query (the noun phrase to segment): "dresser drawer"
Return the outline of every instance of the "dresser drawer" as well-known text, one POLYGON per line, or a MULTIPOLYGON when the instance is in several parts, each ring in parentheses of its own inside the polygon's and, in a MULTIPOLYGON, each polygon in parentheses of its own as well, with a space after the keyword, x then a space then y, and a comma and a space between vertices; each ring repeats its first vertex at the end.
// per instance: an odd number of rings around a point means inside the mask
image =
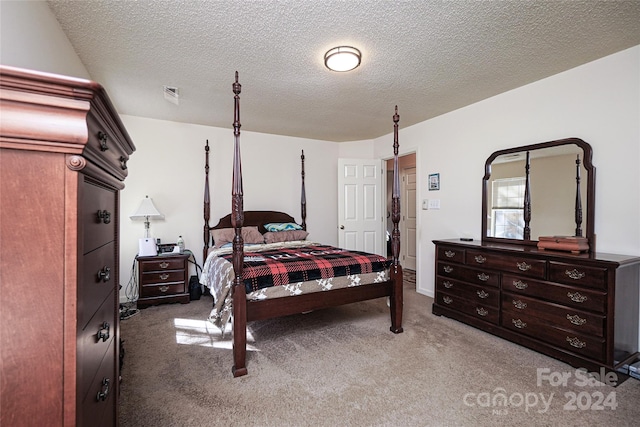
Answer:
POLYGON ((455 264, 443 262, 438 262, 437 274, 444 277, 448 277, 465 281, 474 284, 485 285, 497 287, 499 286, 499 273, 492 271, 488 271, 470 268, 455 264))
POLYGON ((78 333, 77 345, 79 365, 78 370, 79 371, 77 380, 80 385, 81 396, 85 396, 108 350, 113 351, 112 342, 116 334, 117 325, 116 320, 117 310, 116 295, 113 291, 96 312, 85 328, 78 333))
POLYGON ((141 283, 143 285, 164 284, 173 282, 184 281, 185 279, 185 274, 184 270, 176 270, 172 271, 165 271, 144 273, 142 274, 141 283))
POLYGON ((502 280, 502 289, 505 291, 536 297, 560 304, 569 306, 583 310, 588 310, 606 314, 606 307, 607 299, 606 294, 598 292, 594 290, 587 290, 580 288, 547 282, 524 278, 519 276, 504 274, 502 280))
POLYGON ((605 340, 600 338, 577 333, 573 331, 565 330, 551 326, 549 322, 532 315, 503 310, 502 315, 502 326, 509 329, 517 331, 543 341, 567 351, 574 352, 598 361, 605 362, 605 340))
POLYGON ((153 297, 172 296, 178 294, 184 294, 186 291, 184 282, 174 283, 170 283, 160 284, 156 283, 150 284, 143 284, 141 287, 141 291, 140 298, 153 297))
POLYGON ((81 218, 78 219, 83 230, 83 253, 87 253, 115 239, 117 220, 116 221, 117 214, 116 191, 104 187, 90 180, 85 177, 82 186, 81 218))
POLYGON ((470 266, 480 267, 518 273, 518 274, 544 279, 546 272, 546 261, 516 256, 510 256, 482 251, 476 250, 467 250, 465 257, 466 264, 470 266))
POLYGON ((499 305, 499 289, 495 287, 489 286, 484 287, 469 284, 457 281, 457 280, 438 277, 436 287, 437 290, 461 297, 468 300, 496 307, 499 305))
POLYGON ((590 267, 554 262, 550 262, 550 267, 549 279, 552 281, 577 286, 585 286, 594 288, 607 289, 607 268, 601 268, 590 267))
POLYGON ((161 255, 160 257, 155 257, 151 260, 140 257, 139 260, 144 260, 144 262, 141 262, 139 267, 141 272, 145 273, 150 272, 156 272, 169 270, 173 270, 184 269, 185 265, 185 258, 169 258, 163 259, 161 255))
POLYGON ((113 241, 88 254, 84 255, 82 262, 83 268, 78 293, 78 328, 84 328, 87 323, 105 300, 113 291, 118 285, 116 282, 117 274, 115 263, 115 244, 113 241))
POLYGON ((464 250, 459 248, 438 246, 437 259, 452 262, 456 262, 462 264, 464 261, 464 250))
POLYGON ((104 358, 100 362, 99 367, 94 377, 87 388, 87 391, 82 400, 82 406, 78 414, 81 421, 80 425, 85 426, 112 426, 116 425, 115 414, 116 402, 115 402, 118 378, 116 372, 115 341, 112 341, 108 351, 104 358))
POLYGON ((480 319, 497 325, 499 320, 499 309, 485 304, 472 302, 460 297, 442 292, 437 292, 436 300, 438 304, 480 319))
POLYGON ((504 292, 502 295, 502 309, 525 315, 533 315, 541 319, 548 321, 550 325, 584 334, 593 335, 600 337, 604 337, 605 329, 605 316, 577 310, 566 306, 546 302, 516 294, 512 294, 504 292))

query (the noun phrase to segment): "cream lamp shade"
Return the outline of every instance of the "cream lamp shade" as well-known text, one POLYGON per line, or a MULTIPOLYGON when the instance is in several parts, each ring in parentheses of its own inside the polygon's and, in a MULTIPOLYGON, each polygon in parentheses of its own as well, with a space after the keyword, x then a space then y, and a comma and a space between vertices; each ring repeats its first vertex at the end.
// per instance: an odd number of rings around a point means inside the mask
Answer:
POLYGON ((142 200, 137 210, 129 217, 134 220, 140 219, 144 219, 145 223, 145 237, 149 238, 150 219, 164 219, 164 215, 161 214, 154 204, 151 198, 147 196, 142 200))

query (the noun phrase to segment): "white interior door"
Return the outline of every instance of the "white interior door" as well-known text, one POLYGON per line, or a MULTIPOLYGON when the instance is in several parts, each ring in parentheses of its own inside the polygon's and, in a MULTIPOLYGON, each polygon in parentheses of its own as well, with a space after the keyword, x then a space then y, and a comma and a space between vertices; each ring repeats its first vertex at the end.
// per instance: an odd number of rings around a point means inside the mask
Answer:
POLYGON ((338 206, 339 246, 346 249, 374 253, 386 256, 384 231, 382 189, 383 191, 383 160, 367 159, 338 159, 338 175, 339 197, 338 206))
POLYGON ((416 191, 417 183, 415 167, 403 169, 402 174, 401 207, 401 222, 400 226, 401 238, 401 261, 403 268, 416 270, 416 252, 417 248, 416 235, 417 228, 416 209, 416 191))

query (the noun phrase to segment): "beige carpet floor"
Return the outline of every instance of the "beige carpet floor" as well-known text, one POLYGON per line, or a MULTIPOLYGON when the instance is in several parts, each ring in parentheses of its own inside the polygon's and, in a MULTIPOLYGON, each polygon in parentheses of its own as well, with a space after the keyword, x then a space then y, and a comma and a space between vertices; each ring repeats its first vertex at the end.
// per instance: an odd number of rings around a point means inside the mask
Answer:
POLYGON ((516 425, 557 426, 636 426, 640 424, 640 380, 630 379, 615 388, 609 386, 583 385, 570 366, 450 319, 431 315, 432 299, 414 292, 415 285, 408 280, 405 288, 404 333, 395 335, 389 331, 390 320, 385 300, 381 299, 289 317, 252 323, 249 328, 248 376, 233 379, 231 372, 232 356, 229 336, 223 337, 205 320, 212 304, 209 296, 185 305, 174 304, 151 307, 121 323, 121 333, 126 351, 120 400, 120 426, 509 426, 516 425), (550 385, 548 380, 538 381, 538 369, 545 369, 552 379, 563 373, 569 377, 566 385, 550 385))

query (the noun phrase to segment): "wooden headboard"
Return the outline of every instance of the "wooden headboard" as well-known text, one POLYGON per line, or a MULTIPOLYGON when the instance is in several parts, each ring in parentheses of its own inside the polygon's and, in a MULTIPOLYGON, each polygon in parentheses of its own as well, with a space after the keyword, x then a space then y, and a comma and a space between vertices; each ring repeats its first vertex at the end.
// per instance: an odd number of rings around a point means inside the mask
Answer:
MULTIPOLYGON (((205 177, 204 200, 204 219, 203 240, 204 244, 203 251, 203 264, 206 260, 209 248, 212 244, 210 232, 213 229, 230 228, 234 228, 232 222, 232 213, 221 218, 216 226, 210 227, 209 223, 210 217, 210 201, 209 178, 209 143, 207 139, 205 147, 205 177)), ((296 222, 294 218, 290 215, 279 211, 263 211, 243 211, 243 226, 257 226, 259 231, 263 234, 267 231, 264 227, 264 224, 272 222, 296 222)), ((301 225, 303 230, 307 230, 306 221, 306 200, 305 177, 305 159, 304 150, 302 150, 301 157, 301 225)))
MULTIPOLYGON (((251 226, 257 226, 260 233, 263 234, 268 231, 264 228, 264 224, 276 222, 280 223, 289 222, 295 223, 295 219, 288 214, 276 211, 244 211, 244 227, 251 226)), ((233 228, 231 221, 231 214, 229 214, 219 220, 218 224, 210 228, 212 229, 233 228)))

